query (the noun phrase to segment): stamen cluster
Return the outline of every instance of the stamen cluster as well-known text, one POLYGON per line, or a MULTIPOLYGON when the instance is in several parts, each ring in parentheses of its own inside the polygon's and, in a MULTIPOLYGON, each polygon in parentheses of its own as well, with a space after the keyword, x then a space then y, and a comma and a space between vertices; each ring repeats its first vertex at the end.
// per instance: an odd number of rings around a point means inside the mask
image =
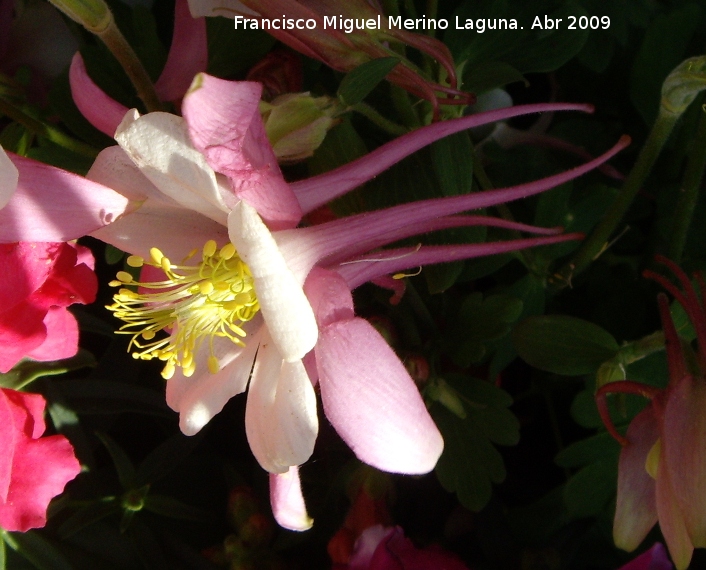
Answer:
POLYGON ((185 264, 199 251, 195 250, 179 265, 174 265, 157 247, 150 250, 150 261, 138 256, 130 256, 126 262, 130 267, 139 268, 147 265, 163 270, 165 280, 152 282, 137 282, 129 272, 120 271, 109 285, 122 288, 113 296, 114 303, 107 307, 117 317, 126 322, 117 333, 133 335, 128 348, 136 359, 149 360, 156 358, 166 362, 162 375, 165 379, 171 378, 177 367, 181 367, 185 376, 190 377, 196 369, 195 355, 204 340, 208 340, 210 353, 208 360, 209 371, 215 374, 219 369, 219 363, 213 351, 213 337, 227 337, 235 344, 243 346, 246 333, 241 326, 257 314, 259 306, 250 270, 240 258, 233 244, 229 243, 219 249, 215 241, 210 240, 202 247, 202 262, 192 265, 185 264), (169 333, 168 337, 155 340, 156 334, 163 330, 169 333))

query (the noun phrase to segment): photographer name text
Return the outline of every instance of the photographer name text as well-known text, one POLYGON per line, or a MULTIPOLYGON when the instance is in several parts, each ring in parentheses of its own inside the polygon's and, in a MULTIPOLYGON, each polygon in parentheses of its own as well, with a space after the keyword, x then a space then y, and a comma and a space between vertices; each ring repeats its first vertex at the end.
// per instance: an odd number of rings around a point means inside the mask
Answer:
MULTIPOLYGON (((288 30, 313 30, 318 28, 338 30, 350 34, 359 30, 447 30, 450 26, 449 20, 442 18, 404 18, 400 16, 387 16, 387 27, 383 27, 383 18, 380 14, 375 18, 345 18, 341 16, 324 16, 322 20, 289 18, 284 15, 280 18, 250 18, 238 15, 234 17, 235 29, 288 30)), ((609 29, 611 19, 607 16, 570 16, 559 18, 543 15, 534 17, 530 27, 531 30, 586 30, 609 29)), ((524 26, 518 24, 517 19, 511 18, 460 18, 456 16, 453 23, 456 30, 467 30, 479 33, 498 30, 523 30, 524 26)))

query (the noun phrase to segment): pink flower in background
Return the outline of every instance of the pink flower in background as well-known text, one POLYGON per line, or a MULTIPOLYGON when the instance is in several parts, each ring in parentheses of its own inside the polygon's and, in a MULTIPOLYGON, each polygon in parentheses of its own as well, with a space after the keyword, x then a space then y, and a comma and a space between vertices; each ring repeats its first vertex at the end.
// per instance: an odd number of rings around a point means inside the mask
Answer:
POLYGON ((347 570, 468 570, 467 566, 456 556, 439 548, 432 547, 421 549, 416 548, 410 539, 405 537, 403 529, 399 527, 385 527, 381 525, 376 525, 368 528, 362 532, 355 545, 353 553, 347 566, 347 570))
POLYGON ((4 347, 0 353, 0 372, 8 372, 22 357, 42 361, 56 360, 74 356, 78 349, 78 327, 75 319, 66 308, 75 303, 86 304, 94 302, 97 290, 97 280, 93 270, 93 258, 88 248, 68 243, 21 243, 0 244, 0 295, 3 301, 0 311, 0 343, 4 347))
POLYGON ((23 532, 29 529, 43 527, 46 523, 47 507, 52 498, 60 494, 68 482, 75 478, 82 469, 68 440, 60 435, 41 437, 46 428, 43 417, 46 402, 42 396, 0 388, 0 446, 2 450, 0 457, 0 529, 23 532))
POLYGON ((696 275, 702 292, 699 296, 688 277, 677 265, 658 255, 657 260, 667 266, 677 277, 681 285, 681 290, 664 277, 651 271, 645 271, 644 275, 658 281, 682 305, 696 333, 697 349, 694 353, 681 342, 670 313, 668 300, 663 293, 658 298, 660 314, 664 330, 670 381, 664 390, 626 380, 605 384, 596 394, 599 410, 608 430, 622 445, 619 462, 618 491, 613 533, 616 545, 628 551, 636 549, 657 521, 677 570, 684 570, 689 566, 694 548, 706 546, 706 405, 706 309, 703 305, 706 285, 701 275, 696 275), (638 394, 651 399, 650 404, 632 420, 625 436, 617 432, 610 418, 605 396, 610 393, 627 393, 638 394))
POLYGON ((673 570, 673 566, 669 560, 664 546, 657 542, 653 547, 619 569, 620 570, 673 570))

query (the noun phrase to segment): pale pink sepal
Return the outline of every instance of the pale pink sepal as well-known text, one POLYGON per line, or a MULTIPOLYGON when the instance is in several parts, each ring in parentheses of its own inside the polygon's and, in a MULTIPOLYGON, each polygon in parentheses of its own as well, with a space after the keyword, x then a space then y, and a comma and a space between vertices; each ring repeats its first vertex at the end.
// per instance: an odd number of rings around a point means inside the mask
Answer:
POLYGON ((655 481, 647 472, 645 467, 647 455, 659 437, 659 425, 652 406, 650 405, 636 416, 630 424, 627 434, 628 445, 623 447, 620 454, 617 490, 617 499, 613 530, 615 545, 629 552, 637 548, 657 521, 657 513, 655 497, 655 481))
POLYGON ((292 465, 286 473, 273 473, 269 474, 270 494, 270 501, 273 514, 278 524, 286 529, 294 531, 305 531, 313 527, 313 520, 308 515, 302 493, 298 467, 292 465))
POLYGON ((31 242, 57 242, 73 240, 112 222, 125 211, 129 203, 128 199, 108 188, 79 176, 30 159, 10 154, 10 158, 19 172, 19 179, 16 191, 10 201, 0 212, 0 242, 26 241, 31 242))
POLYGON ((678 380, 673 379, 664 414, 662 450, 663 455, 662 460, 669 468, 673 494, 681 511, 688 534, 694 547, 706 547, 706 413, 706 384, 703 379, 686 375, 678 380))
POLYGON ((406 134, 384 145, 361 158, 327 173, 296 182, 291 185, 305 214, 361 185, 411 154, 435 141, 455 133, 482 125, 526 114, 555 111, 570 110, 593 112, 593 106, 584 104, 554 103, 516 106, 431 124, 406 134))
POLYGON ((367 321, 350 316, 353 309, 350 291, 341 277, 330 271, 315 268, 308 278, 305 289, 312 302, 320 327, 320 337, 315 349, 321 395, 325 414, 338 433, 361 461, 388 472, 411 474, 423 474, 432 470, 443 450, 443 439, 427 410, 416 386, 399 359, 382 337, 367 321))
POLYGON ((202 73, 197 75, 182 104, 182 112, 187 122, 191 138, 196 148, 203 153, 212 169, 228 177, 234 195, 246 201, 254 207, 272 230, 276 230, 295 227, 301 218, 301 210, 295 196, 283 178, 265 131, 258 108, 262 85, 256 83, 226 81, 202 73))
POLYGON ((88 74, 80 52, 76 52, 72 60, 69 72, 69 79, 73 99, 76 105, 86 119, 96 128, 112 138, 118 126, 129 109, 110 97, 100 88, 95 84, 88 74))
POLYGON ((155 84, 155 89, 161 101, 175 101, 183 97, 192 82, 195 75, 206 70, 208 59, 207 46, 206 23, 204 18, 195 18, 190 15, 188 0, 177 0, 175 7, 175 17, 173 37, 166 64, 159 78, 155 84))
POLYGON ((655 543, 653 547, 646 551, 626 565, 622 566, 619 570, 673 570, 673 566, 669 560, 664 546, 660 543, 655 543))

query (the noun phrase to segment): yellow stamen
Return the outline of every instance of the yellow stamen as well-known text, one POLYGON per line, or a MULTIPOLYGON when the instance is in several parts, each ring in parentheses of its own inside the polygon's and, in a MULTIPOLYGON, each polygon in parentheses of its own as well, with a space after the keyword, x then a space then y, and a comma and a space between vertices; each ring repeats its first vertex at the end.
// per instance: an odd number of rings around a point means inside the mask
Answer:
POLYGON ((144 360, 158 359, 166 363, 161 375, 166 379, 171 378, 179 366, 186 377, 193 375, 196 369, 195 356, 204 341, 208 341, 210 354, 207 360, 208 371, 215 374, 219 369, 218 360, 213 353, 213 338, 224 337, 237 345, 244 346, 243 338, 247 335, 241 326, 257 314, 259 306, 250 270, 240 258, 234 246, 229 243, 219 250, 215 241, 209 240, 201 250, 201 262, 187 265, 188 258, 180 265, 175 265, 157 248, 151 248, 149 261, 133 255, 128 258, 128 266, 139 267, 138 263, 162 269, 165 274, 164 280, 156 282, 138 282, 128 272, 120 271, 110 284, 120 288, 113 298, 114 303, 107 308, 125 323, 117 332, 132 335, 129 347, 134 358, 144 360), (149 291, 143 293, 128 289, 125 284, 149 291), (170 334, 165 338, 155 338, 160 330, 170 334))

